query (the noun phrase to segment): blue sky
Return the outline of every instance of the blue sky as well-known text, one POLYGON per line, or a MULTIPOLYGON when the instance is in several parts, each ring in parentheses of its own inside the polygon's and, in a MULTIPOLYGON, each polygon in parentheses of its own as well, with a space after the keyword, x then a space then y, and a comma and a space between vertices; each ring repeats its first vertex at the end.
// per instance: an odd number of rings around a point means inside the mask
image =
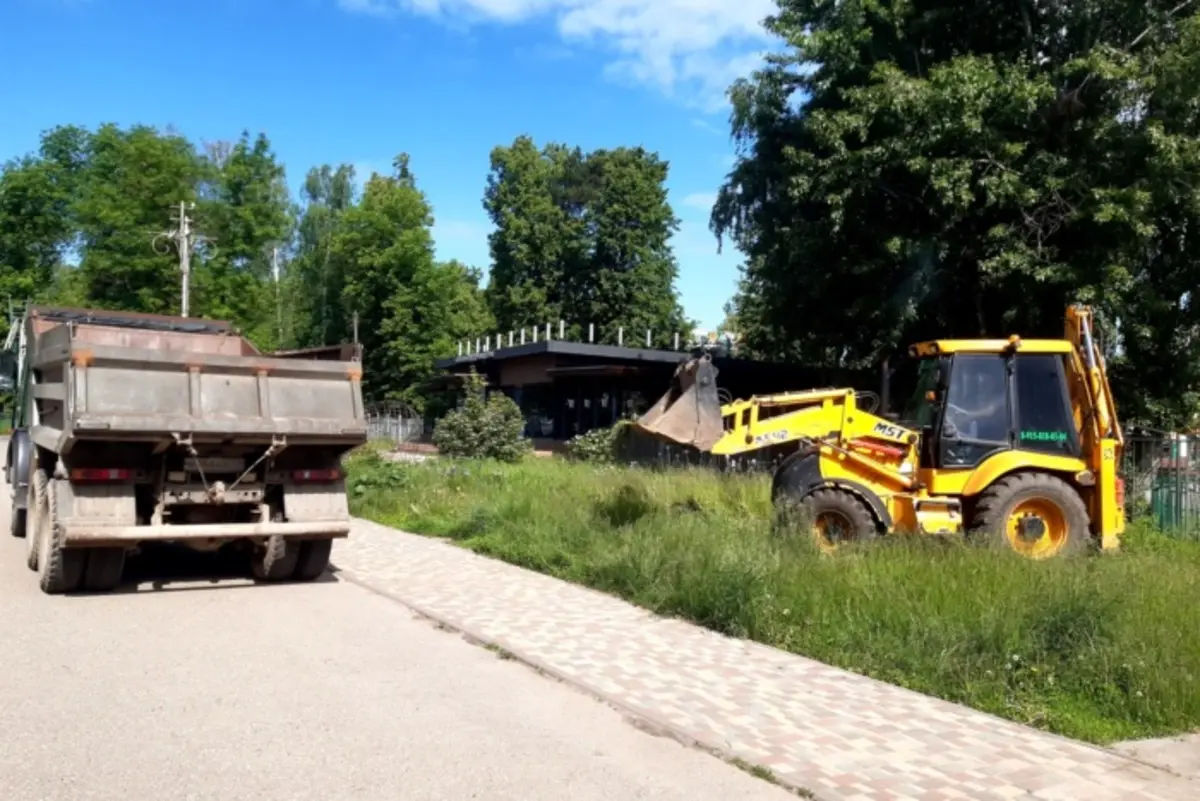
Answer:
POLYGON ((310 165, 351 162, 365 178, 373 168, 386 172, 395 153, 409 151, 419 183, 434 204, 439 257, 456 258, 486 269, 488 221, 481 205, 490 149, 521 134, 593 148, 638 144, 658 152, 671 163, 670 199, 683 224, 673 243, 681 271, 678 285, 687 313, 709 328, 720 322, 723 304, 734 292, 740 255, 729 246, 722 255, 706 225, 712 198, 733 160, 723 92, 734 77, 752 70, 766 44, 758 22, 773 9, 772 0, 208 0, 204 4, 151 0, 0 0, 0 160, 34 150, 41 131, 58 124, 141 123, 174 127, 194 141, 233 139, 244 129, 267 132, 295 188, 310 165))

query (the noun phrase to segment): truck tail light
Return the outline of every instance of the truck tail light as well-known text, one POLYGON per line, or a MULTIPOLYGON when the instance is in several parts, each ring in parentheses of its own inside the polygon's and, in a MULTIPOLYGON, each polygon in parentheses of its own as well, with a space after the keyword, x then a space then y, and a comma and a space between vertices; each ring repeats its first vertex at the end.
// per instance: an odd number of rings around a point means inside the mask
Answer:
POLYGON ((85 483, 124 482, 130 480, 133 476, 133 470, 119 468, 72 468, 69 474, 71 481, 85 483))
POLYGON ((334 482, 340 479, 342 476, 340 469, 332 469, 304 470, 294 470, 292 474, 293 481, 297 483, 325 483, 334 482))

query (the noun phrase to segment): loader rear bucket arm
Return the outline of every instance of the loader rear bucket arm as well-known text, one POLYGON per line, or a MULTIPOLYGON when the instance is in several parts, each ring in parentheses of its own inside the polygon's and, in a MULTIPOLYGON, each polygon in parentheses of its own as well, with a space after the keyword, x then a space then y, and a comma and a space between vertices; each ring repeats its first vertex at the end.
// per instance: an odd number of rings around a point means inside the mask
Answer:
POLYGON ((670 388, 635 424, 637 428, 651 435, 707 452, 723 437, 724 429, 722 411, 716 382, 717 370, 708 356, 703 356, 683 362, 676 370, 670 388))

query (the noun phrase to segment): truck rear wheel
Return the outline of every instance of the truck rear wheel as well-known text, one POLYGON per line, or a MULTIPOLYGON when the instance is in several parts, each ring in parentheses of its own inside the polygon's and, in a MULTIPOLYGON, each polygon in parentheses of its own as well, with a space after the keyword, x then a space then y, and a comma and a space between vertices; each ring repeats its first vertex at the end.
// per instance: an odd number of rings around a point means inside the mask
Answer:
POLYGON ((25 554, 28 569, 35 571, 38 569, 38 553, 41 517, 39 513, 45 491, 44 476, 42 482, 37 481, 41 471, 33 471, 27 488, 25 554))
POLYGON ((84 549, 68 549, 63 546, 63 531, 58 514, 56 481, 46 479, 44 472, 39 470, 35 479, 44 486, 43 500, 39 510, 40 518, 38 527, 38 561, 39 583, 44 593, 53 594, 70 592, 78 588, 82 578, 86 554, 84 549))
POLYGON ((301 542, 298 561, 295 570, 294 576, 297 580, 306 581, 314 580, 322 575, 328 567, 333 543, 333 539, 319 539, 301 542))
POLYGON ((86 590, 96 592, 106 592, 115 589, 120 583, 123 574, 126 556, 125 548, 90 548, 87 553, 87 562, 83 579, 83 585, 86 590))
POLYGON ((290 578, 296 569, 300 553, 300 543, 287 541, 279 536, 272 536, 268 540, 264 549, 256 551, 252 559, 252 570, 256 579, 264 581, 280 581, 290 578))
POLYGON ((1004 477, 987 488, 980 496, 975 509, 973 528, 989 541, 1031 559, 1044 559, 1086 550, 1090 541, 1088 512, 1080 495, 1070 484, 1052 474, 1024 472, 1004 477))
POLYGON ((13 537, 22 538, 26 538, 26 530, 27 514, 25 509, 18 509, 14 507, 11 511, 10 520, 10 532, 13 537))

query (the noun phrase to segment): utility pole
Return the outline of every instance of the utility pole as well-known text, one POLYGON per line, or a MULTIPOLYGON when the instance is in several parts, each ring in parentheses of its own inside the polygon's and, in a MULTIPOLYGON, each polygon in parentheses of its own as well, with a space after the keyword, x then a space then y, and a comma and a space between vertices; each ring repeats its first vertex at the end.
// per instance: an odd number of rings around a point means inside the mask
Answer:
POLYGON ((282 347, 284 333, 283 328, 282 302, 281 298, 280 277, 278 258, 278 246, 272 248, 272 272, 275 284, 276 292, 277 319, 278 337, 279 347, 282 347))
POLYGON ((190 220, 188 216, 186 202, 180 202, 178 237, 177 241, 180 259, 181 281, 181 316, 188 317, 190 301, 190 257, 191 243, 190 220))
POLYGON ((154 245, 157 252, 164 253, 165 251, 159 250, 159 243, 165 239, 170 241, 178 250, 181 278, 181 317, 188 317, 190 305, 190 259, 192 248, 200 241, 208 241, 207 237, 194 235, 191 228, 192 222, 188 215, 188 209, 194 209, 195 204, 180 201, 177 212, 173 213, 172 219, 178 226, 173 230, 159 233, 155 238, 154 245))

